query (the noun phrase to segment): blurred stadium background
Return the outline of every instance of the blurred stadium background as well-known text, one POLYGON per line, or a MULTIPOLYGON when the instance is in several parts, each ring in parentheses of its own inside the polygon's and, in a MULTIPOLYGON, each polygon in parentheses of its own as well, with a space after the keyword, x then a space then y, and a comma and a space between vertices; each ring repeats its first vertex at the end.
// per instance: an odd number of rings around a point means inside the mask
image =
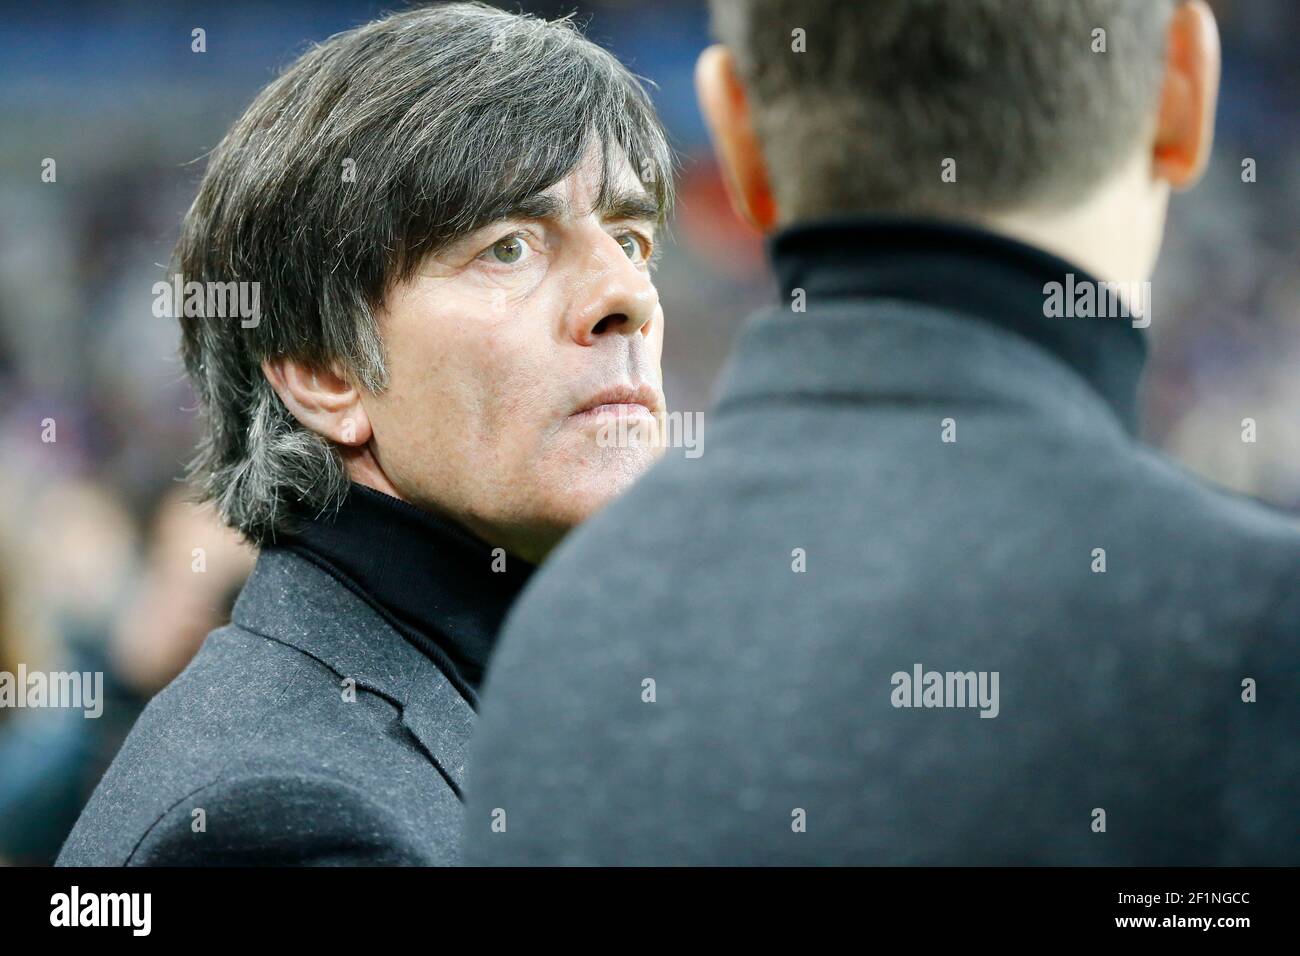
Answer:
MULTIPOLYGON (((0 862, 48 863, 143 702, 180 670, 207 631, 221 622, 253 556, 185 500, 176 481, 194 438, 193 402, 175 355, 175 323, 151 315, 152 294, 203 169, 203 157, 261 87, 311 43, 368 20, 397 5, 295 0, 266 4, 226 2, 0 4, 0 668, 103 670, 108 681, 105 715, 88 721, 78 711, 0 710, 0 862), (193 548, 205 547, 209 574, 191 574, 193 548), (192 28, 206 29, 207 53, 190 52, 192 28), (57 183, 41 182, 46 157, 57 161, 57 183), (46 419, 56 422, 57 442, 41 441, 46 419)), ((1216 161, 1203 187, 1175 201, 1166 251, 1155 279, 1152 360, 1146 383, 1145 435, 1196 472, 1294 511, 1300 506, 1300 18, 1296 0, 1220 0, 1225 62, 1216 161), (1241 442, 1241 420, 1258 421, 1258 443, 1241 442), (1241 183, 1241 161, 1257 162, 1258 182, 1241 183)), ((691 78, 695 57, 708 40, 703 2, 609 2, 525 2, 508 6, 553 17, 575 11, 591 35, 656 84, 653 95, 681 156, 680 202, 657 278, 668 322, 664 361, 670 406, 683 412, 703 409, 738 322, 773 294, 760 242, 730 215, 695 105, 691 78)))

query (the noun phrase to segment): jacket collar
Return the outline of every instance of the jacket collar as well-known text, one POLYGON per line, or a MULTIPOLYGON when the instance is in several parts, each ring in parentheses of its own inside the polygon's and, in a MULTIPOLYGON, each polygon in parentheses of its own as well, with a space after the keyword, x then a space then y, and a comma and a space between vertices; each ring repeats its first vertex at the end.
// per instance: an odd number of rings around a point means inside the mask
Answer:
MULTIPOLYGON (((1044 313, 1049 283, 1060 283, 1064 292, 1098 282, 1085 271, 1040 249, 971 226, 918 219, 848 218, 795 225, 773 235, 768 248, 787 305, 801 288, 809 309, 854 301, 902 301, 1006 333, 1039 348, 1074 371, 1104 401, 1130 435, 1138 428, 1138 387, 1147 352, 1145 337, 1127 316, 1048 318, 1044 313)), ((816 319, 796 314, 791 318, 805 323, 816 319)), ((862 388, 869 391, 873 383, 863 376, 862 388)))
POLYGON ((477 706, 477 691, 506 612, 529 579, 535 567, 520 559, 500 552, 451 521, 354 482, 337 511, 302 518, 291 534, 281 536, 277 543, 319 566, 359 595, 400 634, 438 665, 472 705, 477 706))
POLYGON ((232 622, 241 628, 292 647, 326 665, 343 680, 351 678, 358 688, 383 696, 400 709, 402 723, 411 731, 458 796, 462 795, 465 755, 474 720, 474 710, 431 659, 400 635, 365 601, 323 570, 284 548, 270 547, 261 554, 232 611, 232 622))

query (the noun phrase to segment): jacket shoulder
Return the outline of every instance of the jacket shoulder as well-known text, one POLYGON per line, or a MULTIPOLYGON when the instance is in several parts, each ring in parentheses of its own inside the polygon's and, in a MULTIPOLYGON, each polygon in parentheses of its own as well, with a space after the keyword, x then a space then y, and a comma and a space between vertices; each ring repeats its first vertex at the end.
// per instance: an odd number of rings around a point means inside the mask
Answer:
POLYGON ((404 819, 356 785, 337 778, 307 773, 261 772, 216 780, 181 798, 164 812, 140 837, 123 862, 131 866, 233 866, 424 865, 449 862, 430 857, 408 828, 404 819))
POLYGON ((399 824, 413 815, 385 811, 382 805, 411 808, 411 794, 396 790, 393 782, 417 779, 428 795, 429 812, 452 813, 457 801, 401 722, 401 704, 380 694, 347 685, 347 679, 304 651, 232 624, 210 634, 193 662, 146 707, 66 840, 59 865, 91 865, 286 862, 415 861, 422 851, 404 849, 399 824), (200 817, 208 819, 208 831, 192 830, 200 817))

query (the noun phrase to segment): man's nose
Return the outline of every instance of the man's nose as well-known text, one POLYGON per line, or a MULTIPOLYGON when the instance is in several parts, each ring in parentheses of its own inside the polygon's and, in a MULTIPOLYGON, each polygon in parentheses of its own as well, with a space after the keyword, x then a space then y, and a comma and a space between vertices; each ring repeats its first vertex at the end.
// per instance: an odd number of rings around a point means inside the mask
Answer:
POLYGON ((577 305, 570 321, 570 334, 579 345, 592 346, 603 336, 616 335, 650 334, 652 320, 658 306, 657 292, 647 273, 630 260, 619 243, 606 233, 590 251, 579 269, 578 281, 581 285, 577 305))

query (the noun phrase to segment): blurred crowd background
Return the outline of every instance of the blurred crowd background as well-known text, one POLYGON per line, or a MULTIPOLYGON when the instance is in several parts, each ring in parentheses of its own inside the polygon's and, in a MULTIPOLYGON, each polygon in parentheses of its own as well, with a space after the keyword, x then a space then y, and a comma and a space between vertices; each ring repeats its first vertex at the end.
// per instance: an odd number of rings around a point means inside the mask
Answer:
MULTIPOLYGON (((254 555, 187 499, 178 479, 195 437, 194 404, 176 356, 177 329, 152 313, 153 294, 210 150, 260 88, 313 42, 378 16, 396 4, 288 1, 271 3, 0 4, 0 670, 103 670, 108 683, 104 717, 88 721, 76 710, 0 710, 0 863, 48 863, 142 704, 182 668, 209 629, 222 623, 254 555), (193 28, 206 30, 206 53, 190 52, 193 28), (42 162, 55 159, 57 181, 42 182, 42 162), (194 574, 195 548, 202 548, 207 572, 194 574)), ((1295 0, 1217 1, 1226 59, 1216 159, 1202 188, 1175 201, 1167 246, 1154 282, 1153 354, 1146 381, 1146 436, 1198 473, 1291 510, 1300 507, 1300 6, 1295 0), (1241 441, 1242 419, 1257 421, 1257 442, 1241 441), (1256 162, 1257 183, 1242 183, 1241 163, 1256 162)), ((664 366, 671 409, 701 412, 740 321, 774 295, 760 241, 732 217, 696 109, 691 79, 695 58, 709 38, 703 2, 526 2, 509 6, 552 17, 576 11, 587 32, 654 84, 653 95, 681 156, 680 200, 657 277, 667 320, 664 366)))

